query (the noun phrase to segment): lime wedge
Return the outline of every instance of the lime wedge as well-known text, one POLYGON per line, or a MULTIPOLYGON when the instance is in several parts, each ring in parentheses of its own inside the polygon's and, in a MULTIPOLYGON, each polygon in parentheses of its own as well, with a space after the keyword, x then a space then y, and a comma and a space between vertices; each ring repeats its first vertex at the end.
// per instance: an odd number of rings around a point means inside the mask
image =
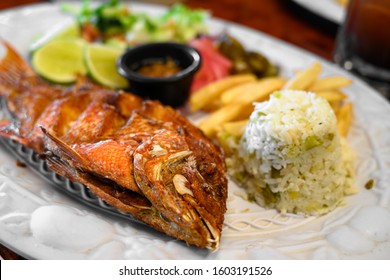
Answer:
POLYGON ((87 72, 83 57, 83 53, 86 43, 83 39, 65 38, 50 41, 37 50, 32 55, 32 64, 34 69, 43 77, 53 82, 60 83, 70 83, 75 81, 78 74, 86 74, 87 72))
POLYGON ((123 49, 105 45, 97 44, 90 44, 86 47, 85 54, 85 59, 88 71, 92 78, 96 80, 99 83, 112 88, 124 88, 128 87, 128 81, 117 73, 116 62, 119 56, 123 53, 123 49))
POLYGON ((79 25, 77 23, 73 23, 60 31, 58 34, 54 35, 53 39, 74 38, 79 38, 81 37, 81 33, 79 25))
POLYGON ((46 33, 42 35, 37 37, 33 42, 30 47, 30 51, 33 52, 40 48, 44 45, 53 40, 68 38, 81 38, 81 33, 79 25, 76 23, 72 23, 72 24, 65 26, 67 27, 61 26, 56 26, 54 27, 46 33))

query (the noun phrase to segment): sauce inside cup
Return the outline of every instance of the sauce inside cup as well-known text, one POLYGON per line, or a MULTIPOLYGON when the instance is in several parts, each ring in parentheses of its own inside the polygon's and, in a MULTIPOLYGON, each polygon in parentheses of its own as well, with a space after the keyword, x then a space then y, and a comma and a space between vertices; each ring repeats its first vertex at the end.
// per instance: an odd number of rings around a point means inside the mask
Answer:
POLYGON ((188 98, 193 77, 200 67, 201 63, 201 58, 199 53, 192 47, 184 44, 172 43, 153 43, 141 45, 128 50, 118 59, 117 66, 118 72, 130 82, 130 91, 145 98, 158 100, 167 105, 174 107, 179 107, 185 104, 188 98))
POLYGON ((183 70, 171 57, 167 57, 166 59, 157 59, 145 62, 144 65, 140 66, 137 70, 138 73, 145 76, 152 77, 168 77, 174 75, 183 70))

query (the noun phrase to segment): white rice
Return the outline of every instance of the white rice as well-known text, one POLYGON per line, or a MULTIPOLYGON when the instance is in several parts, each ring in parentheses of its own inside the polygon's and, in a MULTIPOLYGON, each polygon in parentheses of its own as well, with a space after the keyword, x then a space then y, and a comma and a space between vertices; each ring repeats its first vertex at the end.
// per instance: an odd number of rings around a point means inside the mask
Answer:
POLYGON ((345 142, 341 138, 338 132, 335 114, 326 100, 311 93, 300 91, 279 91, 271 95, 269 101, 257 103, 246 128, 244 134, 236 148, 238 153, 228 160, 229 172, 246 187, 249 198, 268 208, 275 208, 281 211, 306 215, 315 215, 327 213, 340 204, 346 194, 353 191, 353 157, 345 142))

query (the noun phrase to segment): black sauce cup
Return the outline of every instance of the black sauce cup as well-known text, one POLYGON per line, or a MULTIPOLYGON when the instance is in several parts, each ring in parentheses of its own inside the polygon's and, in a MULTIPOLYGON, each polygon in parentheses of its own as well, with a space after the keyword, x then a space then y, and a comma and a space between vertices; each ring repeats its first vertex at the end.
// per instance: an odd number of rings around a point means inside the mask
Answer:
POLYGON ((164 104, 174 107, 179 107, 185 104, 188 98, 192 81, 195 73, 199 70, 201 63, 201 56, 195 49, 188 45, 169 42, 165 43, 150 43, 137 46, 127 50, 117 61, 117 67, 119 74, 126 78, 130 84, 130 91, 142 97, 152 99, 159 100, 164 104), (169 58, 173 60, 181 70, 175 74, 165 77, 150 77, 137 73, 137 69, 144 65, 146 61, 161 60, 165 60, 169 58))

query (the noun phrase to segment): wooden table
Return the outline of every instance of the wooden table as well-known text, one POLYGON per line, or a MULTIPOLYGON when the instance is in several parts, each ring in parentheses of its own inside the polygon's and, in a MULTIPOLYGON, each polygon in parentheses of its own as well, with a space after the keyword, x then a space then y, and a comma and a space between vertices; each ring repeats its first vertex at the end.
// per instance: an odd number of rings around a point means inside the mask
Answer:
MULTIPOLYGON (((331 60, 335 41, 336 25, 313 15, 288 0, 239 0, 188 0, 184 2, 189 6, 195 8, 203 8, 209 10, 213 16, 238 23, 252 28, 268 34, 307 50, 326 59, 331 60)), ((40 0, 0 0, 0 10, 28 4, 51 2, 40 0)), ((5 259, 21 259, 21 257, 9 250, 0 244, 0 255, 5 259)))

